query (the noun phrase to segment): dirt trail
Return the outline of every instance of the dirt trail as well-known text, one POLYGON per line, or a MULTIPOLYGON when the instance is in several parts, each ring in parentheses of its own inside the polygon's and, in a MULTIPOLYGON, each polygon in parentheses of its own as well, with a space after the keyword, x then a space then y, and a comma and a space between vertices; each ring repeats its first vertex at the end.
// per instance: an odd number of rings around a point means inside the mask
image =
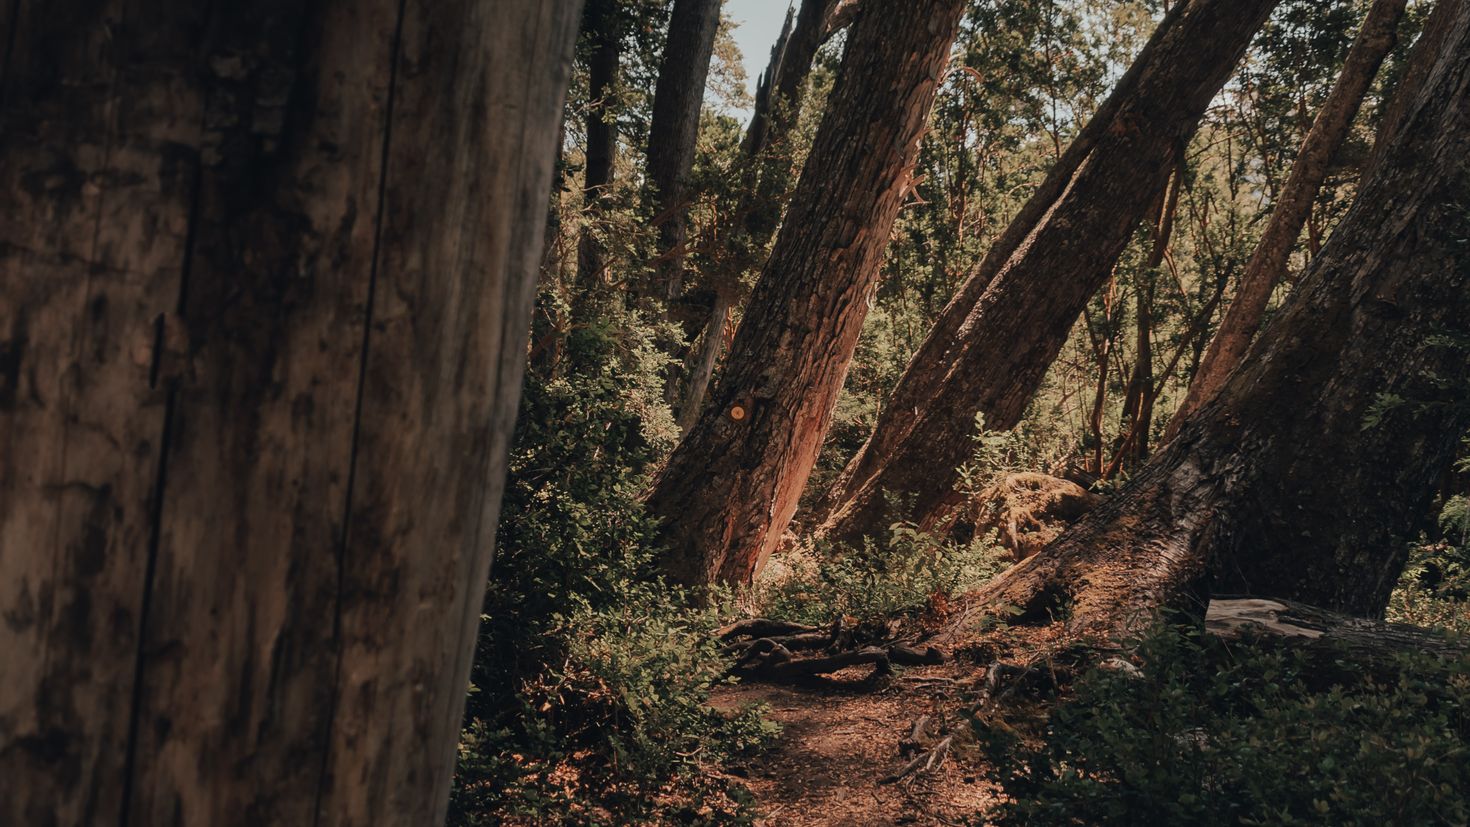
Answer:
POLYGON ((830 684, 807 689, 750 682, 717 690, 712 703, 726 709, 764 701, 783 728, 777 748, 735 771, 757 799, 763 817, 756 823, 773 827, 814 827, 818 825, 885 825, 974 824, 995 797, 969 741, 966 721, 956 713, 963 707, 957 698, 960 684, 975 677, 975 665, 950 663, 938 666, 905 669, 899 676, 866 681, 867 667, 857 667, 835 674, 830 684), (956 735, 953 748, 939 769, 895 783, 879 783, 910 761, 900 754, 900 745, 921 715, 931 716, 926 747, 938 740, 941 726, 956 735))

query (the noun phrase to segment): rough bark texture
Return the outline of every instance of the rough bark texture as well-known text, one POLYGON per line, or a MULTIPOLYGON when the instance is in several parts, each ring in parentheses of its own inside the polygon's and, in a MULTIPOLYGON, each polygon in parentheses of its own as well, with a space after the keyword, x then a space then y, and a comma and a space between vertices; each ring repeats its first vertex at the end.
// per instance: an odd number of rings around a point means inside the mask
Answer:
POLYGON ((680 252, 687 239, 688 179, 694 159, 702 101, 719 21, 721 0, 675 0, 670 17, 668 32, 655 89, 646 160, 648 176, 653 189, 655 220, 659 222, 659 249, 666 257, 658 266, 657 279, 650 292, 660 299, 673 300, 682 292, 684 254, 680 252))
POLYGON ((821 41, 822 28, 836 0, 804 0, 794 25, 790 10, 767 67, 759 81, 751 120, 740 149, 748 164, 734 215, 731 235, 715 258, 717 267, 710 275, 714 294, 700 338, 685 371, 684 386, 676 411, 682 432, 687 433, 701 413, 708 386, 724 343, 726 326, 741 289, 742 276, 759 266, 758 259, 778 226, 794 163, 789 136, 801 108, 803 90, 821 41))
POLYGON ((822 441, 876 282, 879 266, 964 5, 961 0, 865 2, 849 34, 850 39, 836 85, 772 253, 751 298, 712 403, 671 458, 649 498, 650 510, 667 521, 662 537, 669 549, 664 568, 671 578, 683 583, 747 582, 777 542, 791 518, 822 441))
POLYGON ((887 497, 894 494, 912 503, 912 516, 922 518, 948 495, 956 478, 955 469, 971 456, 977 412, 991 429, 1008 429, 1015 424, 1089 299, 1104 282, 1137 225, 1164 186, 1211 98, 1217 93, 1277 0, 1199 0, 1184 5, 1146 49, 1131 90, 1049 211, 1026 236, 953 332, 953 344, 929 348, 930 355, 942 354, 943 365, 910 363, 925 385, 903 393, 913 407, 890 404, 886 434, 883 421, 852 464, 872 473, 854 475, 846 485, 850 493, 823 522, 822 531, 836 540, 854 542, 884 529, 897 515, 888 513, 887 497))
POLYGON ((864 446, 843 470, 818 505, 817 523, 825 520, 833 510, 851 498, 891 454, 893 449, 908 433, 917 412, 942 381, 959 346, 958 331, 995 276, 1053 207, 1111 124, 1123 104, 1136 94, 1138 75, 1152 62, 1161 42, 1187 4, 1178 2, 1159 24, 1131 66, 1054 165, 1011 222, 987 250, 979 265, 953 296, 909 363, 879 416, 874 432, 864 446))
POLYGON ((1438 59, 1390 147, 1366 176, 1359 197, 1290 298, 1225 386, 1125 488, 1041 553, 1008 571, 976 596, 976 606, 1013 605, 1037 619, 1051 610, 1080 630, 1114 632, 1164 604, 1191 604, 1201 591, 1280 597, 1356 615, 1380 615, 1405 561, 1406 539, 1422 521, 1434 484, 1453 459, 1457 442, 1470 425, 1470 252, 1470 55, 1470 6, 1457 11, 1438 59))
POLYGON ((0 824, 433 824, 443 819, 516 402, 577 4, 378 1, 370 3, 57 3, 21 5, 0 116, 0 190, 12 195, 0 228, 0 610, 5 679, 0 685, 0 824))
POLYGON ((1302 144, 1289 177, 1282 189, 1261 238, 1243 274, 1235 295, 1192 380, 1184 400, 1169 427, 1166 438, 1176 434, 1181 423, 1206 400, 1218 392, 1229 373, 1238 366, 1263 319, 1272 292, 1285 275, 1290 254, 1310 214, 1314 200, 1329 171, 1330 163, 1346 136, 1379 67, 1396 42, 1396 30, 1407 0, 1376 0, 1368 12, 1335 83, 1302 144))

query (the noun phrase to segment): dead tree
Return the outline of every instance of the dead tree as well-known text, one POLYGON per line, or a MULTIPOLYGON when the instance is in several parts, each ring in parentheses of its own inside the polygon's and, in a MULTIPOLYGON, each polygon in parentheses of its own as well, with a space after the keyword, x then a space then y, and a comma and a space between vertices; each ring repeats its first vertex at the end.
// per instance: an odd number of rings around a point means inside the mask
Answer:
POLYGON ((0 824, 420 825, 443 821, 526 349, 525 340, 579 3, 505 2, 203 4, 183 1, 58 3, 6 5, 10 44, 0 108, 0 189, 10 198, 0 223, 0 649, 0 824))
POLYGON ((747 582, 781 537, 813 465, 855 345, 917 149, 965 4, 959 0, 874 0, 858 10, 837 82, 782 227, 736 334, 724 374, 703 414, 672 456, 647 500, 651 512, 667 521, 661 537, 669 550, 662 569, 675 581, 692 584, 747 582))
POLYGON ((1200 0, 1176 6, 1141 52, 1099 128, 1085 130, 1090 146, 1060 187, 1055 202, 1038 209, 1034 226, 1001 237, 1015 247, 975 276, 988 282, 984 288, 963 286, 911 363, 867 444, 851 462, 839 494, 820 517, 823 534, 853 543, 886 527, 897 515, 888 513, 887 499, 891 494, 913 503, 913 517, 921 519, 947 499, 957 478, 956 469, 971 456, 977 413, 991 429, 1008 429, 1016 423, 1092 295, 1102 285, 1141 219, 1156 200, 1205 111, 1277 0, 1200 0))

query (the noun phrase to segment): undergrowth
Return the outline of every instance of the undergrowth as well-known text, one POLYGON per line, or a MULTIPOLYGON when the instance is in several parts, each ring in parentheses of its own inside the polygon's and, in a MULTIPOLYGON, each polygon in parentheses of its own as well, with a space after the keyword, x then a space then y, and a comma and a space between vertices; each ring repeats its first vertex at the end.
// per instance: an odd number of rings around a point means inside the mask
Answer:
POLYGON ((638 500, 656 460, 668 450, 676 433, 660 395, 662 362, 647 326, 632 323, 580 330, 568 341, 567 363, 575 367, 554 377, 528 376, 497 539, 497 555, 487 593, 451 805, 451 825, 546 824, 741 824, 752 817, 748 794, 707 772, 723 761, 762 749, 776 730, 755 708, 722 715, 707 704, 711 689, 723 682, 730 662, 719 652, 713 633, 728 613, 722 607, 694 608, 682 594, 652 576, 655 528, 638 500))
POLYGON ((1024 734, 1004 725, 977 722, 974 730, 995 766, 994 777, 1008 799, 987 817, 996 825, 1407 825, 1464 824, 1470 821, 1470 664, 1405 654, 1391 676, 1372 678, 1347 672, 1332 681, 1298 652, 1266 644, 1226 643, 1194 631, 1156 630, 1134 652, 1142 672, 1097 668, 1077 680, 1070 697, 1052 709, 1037 733, 1024 734))

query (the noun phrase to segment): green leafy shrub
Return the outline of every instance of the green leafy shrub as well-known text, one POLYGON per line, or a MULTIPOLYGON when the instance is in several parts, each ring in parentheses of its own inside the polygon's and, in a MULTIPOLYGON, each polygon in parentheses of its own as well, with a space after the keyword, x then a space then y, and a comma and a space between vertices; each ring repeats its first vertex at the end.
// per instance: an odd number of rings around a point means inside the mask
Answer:
POLYGON ((1323 688, 1323 676, 1294 652, 1267 645, 1228 644, 1191 632, 1163 629, 1144 640, 1136 653, 1144 665, 1141 675, 1099 668, 1087 673, 1074 685, 1075 695, 1054 709, 1037 739, 1020 738, 1007 728, 976 723, 975 730, 997 765, 997 779, 1010 799, 989 816, 1000 825, 1423 825, 1468 823, 1470 810, 1470 664, 1406 658, 1391 680, 1342 680, 1323 688))
POLYGON ((1441 508, 1438 521, 1439 539, 1420 542, 1411 547, 1408 563, 1390 600, 1388 615, 1390 619, 1418 625, 1438 627, 1461 633, 1470 633, 1470 499, 1462 494, 1447 499, 1441 508))
POLYGON ((942 601, 983 584, 1009 564, 1009 553, 995 545, 988 536, 967 544, 954 543, 906 524, 893 525, 888 542, 882 545, 867 540, 859 550, 820 548, 814 554, 822 564, 802 566, 775 581, 758 583, 755 599, 760 615, 820 625, 845 616, 860 623, 877 624, 914 616, 942 601))
POLYGON ((705 702, 730 665, 712 641, 720 611, 690 608, 684 596, 652 577, 655 528, 637 499, 655 462, 671 445, 676 431, 660 397, 662 360, 652 343, 653 332, 630 315, 625 324, 577 331, 569 340, 565 361, 576 368, 553 378, 533 374, 527 381, 497 539, 497 556, 487 592, 451 808, 451 824, 741 823, 750 809, 737 791, 704 777, 699 768, 759 747, 772 731, 756 709, 722 716, 705 702))

